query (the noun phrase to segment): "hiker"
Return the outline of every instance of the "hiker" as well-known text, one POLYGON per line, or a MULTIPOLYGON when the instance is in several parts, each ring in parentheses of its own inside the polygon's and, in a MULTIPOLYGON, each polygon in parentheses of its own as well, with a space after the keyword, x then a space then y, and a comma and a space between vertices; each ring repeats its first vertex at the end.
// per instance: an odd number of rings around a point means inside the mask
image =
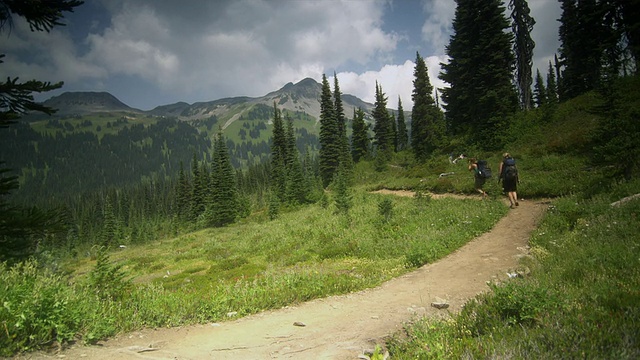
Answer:
POLYGON ((503 159, 499 166, 499 171, 500 175, 498 179, 498 182, 502 181, 503 190, 508 196, 510 203, 510 208, 512 208, 519 205, 517 194, 517 184, 519 183, 519 179, 518 172, 515 161, 511 155, 507 151, 503 155, 503 159))
POLYGON ((474 171, 474 184, 476 191, 480 192, 485 199, 488 196, 486 192, 482 189, 486 181, 486 177, 481 171, 476 158, 471 158, 469 161, 469 165, 468 167, 469 171, 474 171))

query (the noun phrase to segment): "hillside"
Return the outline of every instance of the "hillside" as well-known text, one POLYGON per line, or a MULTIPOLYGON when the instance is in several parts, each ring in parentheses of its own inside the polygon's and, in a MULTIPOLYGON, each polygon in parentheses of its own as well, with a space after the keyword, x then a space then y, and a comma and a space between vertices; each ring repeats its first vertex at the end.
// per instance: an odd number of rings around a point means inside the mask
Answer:
MULTIPOLYGON (((58 109, 56 116, 85 115, 93 113, 126 112, 138 113, 143 116, 174 117, 180 120, 205 120, 213 116, 223 119, 238 119, 243 115, 248 113, 257 104, 273 107, 274 101, 281 110, 304 113, 318 120, 320 113, 320 107, 319 100, 321 92, 321 84, 310 78, 306 78, 297 83, 289 83, 280 88, 261 97, 254 98, 245 96, 220 99, 190 104, 183 102, 171 104, 160 105, 149 111, 143 111, 129 107, 109 93, 103 92, 67 92, 44 101, 44 105, 58 109)), ((352 95, 344 94, 342 98, 346 116, 350 116, 355 108, 361 108, 368 113, 374 106, 352 95)), ((33 114, 29 117, 41 119, 46 117, 33 114)))

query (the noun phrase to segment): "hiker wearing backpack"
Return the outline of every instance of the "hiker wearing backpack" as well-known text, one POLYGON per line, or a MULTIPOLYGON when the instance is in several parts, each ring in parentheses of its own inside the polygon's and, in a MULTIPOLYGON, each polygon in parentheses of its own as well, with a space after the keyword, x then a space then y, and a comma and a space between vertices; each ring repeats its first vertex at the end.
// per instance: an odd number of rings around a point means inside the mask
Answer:
POLYGON ((510 203, 510 207, 512 208, 519 205, 517 194, 517 185, 519 182, 518 169, 517 171, 516 163, 512 156, 508 152, 503 154, 503 159, 500 164, 499 169, 500 175, 498 179, 498 182, 502 181, 503 191, 508 194, 508 196, 510 203))
POLYGON ((474 183, 475 189, 483 195, 484 199, 489 195, 482 189, 485 183, 487 178, 491 177, 490 169, 486 165, 486 161, 482 160, 478 160, 475 158, 471 158, 469 162, 468 170, 474 172, 474 183))

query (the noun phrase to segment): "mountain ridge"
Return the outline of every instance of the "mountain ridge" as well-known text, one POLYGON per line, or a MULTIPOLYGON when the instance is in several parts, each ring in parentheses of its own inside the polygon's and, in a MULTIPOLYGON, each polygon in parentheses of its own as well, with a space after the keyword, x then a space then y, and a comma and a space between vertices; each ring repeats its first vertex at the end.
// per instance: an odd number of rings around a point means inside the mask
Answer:
MULTIPOLYGON (((93 113, 116 112, 129 112, 164 117, 175 117, 182 121, 207 119, 213 116, 220 118, 238 118, 243 114, 251 110, 255 105, 260 104, 271 106, 275 103, 279 109, 295 112, 303 112, 319 120, 320 112, 320 97, 322 88, 320 83, 311 78, 306 78, 296 83, 289 82, 279 89, 260 97, 241 96, 224 98, 190 104, 182 101, 174 103, 161 105, 147 111, 140 110, 129 106, 108 92, 66 92, 44 101, 43 105, 57 109, 57 116, 84 115, 93 113)), ((349 94, 342 94, 342 98, 345 115, 350 116, 356 108, 361 108, 368 113, 375 106, 349 94)))

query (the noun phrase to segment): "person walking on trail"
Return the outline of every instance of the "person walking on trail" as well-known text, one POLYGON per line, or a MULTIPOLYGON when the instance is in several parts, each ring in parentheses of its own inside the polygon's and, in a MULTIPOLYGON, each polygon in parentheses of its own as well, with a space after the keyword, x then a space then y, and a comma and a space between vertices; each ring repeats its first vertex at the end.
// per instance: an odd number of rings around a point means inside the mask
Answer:
POLYGON ((502 181, 503 190, 508 196, 510 203, 510 207, 519 206, 517 194, 517 185, 519 181, 518 169, 517 169, 515 161, 511 155, 507 152, 503 154, 503 159, 499 167, 499 175, 498 182, 502 181))
POLYGON ((487 193, 482 189, 486 181, 486 177, 482 174, 478 165, 478 162, 476 158, 471 158, 469 162, 469 166, 468 167, 469 171, 474 171, 474 186, 477 191, 483 195, 483 199, 487 197, 487 193))

